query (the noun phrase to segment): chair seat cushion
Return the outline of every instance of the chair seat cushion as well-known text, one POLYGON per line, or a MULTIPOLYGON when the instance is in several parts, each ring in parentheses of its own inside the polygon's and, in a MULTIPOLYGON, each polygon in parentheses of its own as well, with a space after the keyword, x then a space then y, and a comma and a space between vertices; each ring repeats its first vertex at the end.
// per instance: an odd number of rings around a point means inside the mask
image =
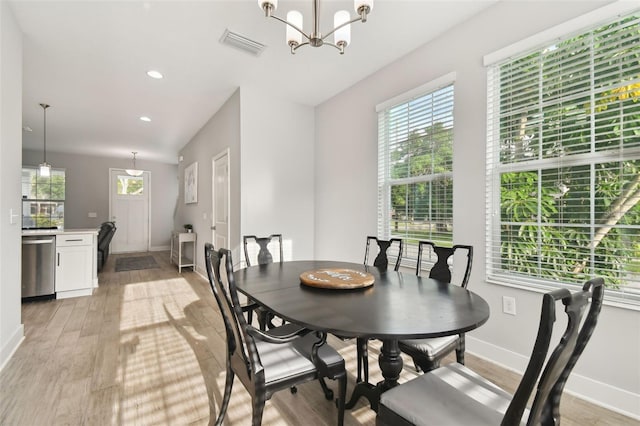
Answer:
MULTIPOLYGON (((499 425, 511 401, 511 395, 466 367, 456 362, 442 367, 438 368, 398 386, 382 394, 380 403, 386 408, 380 411, 379 415, 384 416, 384 411, 388 409, 415 425, 490 425, 494 426, 499 425)), ((528 418, 528 411, 523 415, 523 419, 528 418)))
MULTIPOLYGON (((314 333, 310 333, 287 344, 277 344, 256 340, 256 345, 265 374, 265 382, 269 383, 285 380, 290 377, 302 375, 306 373, 313 374, 317 368, 311 360, 312 346, 318 339, 314 333)), ((318 361, 328 368, 330 372, 344 371, 344 360, 336 350, 326 343, 318 349, 318 361)), ((270 334, 282 336, 292 333, 302 327, 290 323, 269 330, 270 334)))
POLYGON ((424 339, 411 339, 398 341, 401 350, 409 352, 418 352, 431 361, 433 361, 440 358, 440 354, 451 351, 456 345, 460 336, 456 335, 424 339))

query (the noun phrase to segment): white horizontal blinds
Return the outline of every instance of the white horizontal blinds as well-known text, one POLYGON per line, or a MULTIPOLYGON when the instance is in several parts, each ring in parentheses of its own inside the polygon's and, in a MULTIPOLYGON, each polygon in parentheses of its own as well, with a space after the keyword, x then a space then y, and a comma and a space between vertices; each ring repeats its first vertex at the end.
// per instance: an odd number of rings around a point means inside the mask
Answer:
POLYGON ((640 15, 635 14, 525 54, 491 66, 488 75, 488 164, 487 187, 488 271, 491 276, 507 275, 512 279, 571 282, 580 283, 592 276, 603 276, 609 286, 625 293, 640 295, 640 152, 640 15))
POLYGON ((389 106, 379 112, 379 234, 382 238, 399 237, 405 240, 404 258, 417 259, 417 240, 431 240, 440 244, 451 245, 452 237, 452 211, 453 183, 452 178, 453 104, 454 88, 452 83, 393 106, 389 106))

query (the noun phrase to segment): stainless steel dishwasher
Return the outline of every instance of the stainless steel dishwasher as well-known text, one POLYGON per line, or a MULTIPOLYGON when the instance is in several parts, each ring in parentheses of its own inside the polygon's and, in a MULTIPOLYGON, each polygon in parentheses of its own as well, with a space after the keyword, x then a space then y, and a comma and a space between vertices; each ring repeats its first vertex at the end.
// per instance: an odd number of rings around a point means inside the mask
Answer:
POLYGON ((26 298, 40 296, 55 295, 55 290, 54 286, 55 278, 55 235, 46 235, 42 236, 22 236, 22 298, 26 298))

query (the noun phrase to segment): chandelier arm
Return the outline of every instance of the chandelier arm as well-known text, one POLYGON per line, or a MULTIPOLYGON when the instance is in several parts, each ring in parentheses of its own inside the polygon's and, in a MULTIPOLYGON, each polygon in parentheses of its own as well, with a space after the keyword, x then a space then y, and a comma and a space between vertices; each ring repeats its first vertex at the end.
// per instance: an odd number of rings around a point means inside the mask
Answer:
MULTIPOLYGON (((300 33, 308 40, 310 40, 310 37, 301 29, 295 25, 292 24, 286 20, 279 17, 275 15, 269 15, 270 17, 279 21, 287 25, 296 30, 300 33)), ((300 44, 302 45, 307 44, 309 43, 303 43, 305 44, 300 44)))
POLYGON ((333 47, 341 51, 341 53, 344 49, 340 46, 329 42, 325 42, 323 45, 323 46, 326 45, 333 47))
POLYGON ((298 44, 294 46, 291 46, 291 52, 294 53, 299 48, 303 46, 309 45, 311 43, 307 42, 303 42, 305 43, 298 44))
MULTIPOLYGON (((322 37, 323 41, 334 33, 341 28, 356 22, 363 20, 359 16, 355 18, 336 27, 331 31, 322 37)), ((326 42, 325 42, 325 44, 331 44, 326 42)))

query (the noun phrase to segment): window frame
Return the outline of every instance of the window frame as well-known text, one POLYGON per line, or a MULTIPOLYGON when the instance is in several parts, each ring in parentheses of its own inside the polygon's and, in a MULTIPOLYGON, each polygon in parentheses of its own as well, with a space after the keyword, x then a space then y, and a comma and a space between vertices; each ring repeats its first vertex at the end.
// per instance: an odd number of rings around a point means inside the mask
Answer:
MULTIPOLYGON (((451 72, 402 94, 388 100, 376 106, 376 111, 378 115, 378 182, 377 186, 378 198, 377 221, 377 236, 382 239, 397 238, 403 238, 405 242, 403 254, 402 267, 415 268, 417 259, 417 238, 415 244, 410 241, 414 239, 407 237, 406 233, 394 233, 392 229, 392 222, 391 187, 398 185, 408 185, 418 183, 428 183, 444 178, 449 178, 451 182, 451 203, 450 210, 451 228, 448 232, 452 238, 447 244, 452 244, 453 234, 453 193, 454 189, 453 176, 453 157, 448 171, 401 178, 391 178, 391 172, 389 140, 386 136, 386 130, 383 115, 394 108, 420 98, 428 96, 448 87, 451 87, 451 119, 453 124, 455 108, 455 88, 456 72, 451 72)), ((453 136, 456 132, 454 123, 452 129, 451 147, 453 150, 453 136)), ((425 256, 425 262, 430 261, 425 256)))
MULTIPOLYGON (((500 98, 496 93, 500 88, 500 79, 496 75, 501 65, 540 51, 546 47, 582 34, 586 34, 605 25, 622 20, 639 12, 636 5, 634 8, 624 7, 621 11, 621 5, 610 5, 564 24, 486 56, 484 62, 487 67, 487 168, 486 191, 487 200, 486 267, 486 278, 488 282, 539 292, 552 290, 560 287, 553 280, 540 278, 500 269, 501 257, 501 226, 504 222, 501 217, 501 175, 506 171, 534 171, 540 174, 546 171, 581 165, 591 167, 590 176, 594 179, 594 168, 601 164, 618 161, 636 161, 640 159, 640 147, 625 148, 624 153, 595 150, 592 135, 590 152, 570 155, 565 157, 537 158, 535 160, 503 163, 500 158, 501 151, 500 124, 500 98)), ((623 288, 623 290, 608 289, 605 296, 608 304, 640 311, 640 290, 631 290, 623 288)), ((593 84, 583 94, 592 98, 597 91, 593 84)), ((588 226, 598 228, 597 217, 592 215, 588 226)), ((563 282, 562 287, 579 287, 579 283, 573 284, 563 282)), ((597 188, 592 179, 591 184, 591 195, 597 188)), ((592 132, 597 123, 591 123, 592 132)), ((631 229, 636 229, 637 225, 632 225, 631 229)), ((562 225, 555 228, 562 229, 562 225)))
POLYGON ((65 213, 66 187, 66 169, 56 168, 52 168, 49 177, 41 177, 39 167, 35 166, 21 166, 21 190, 23 193, 21 197, 21 207, 22 211, 21 226, 24 229, 33 229, 39 227, 38 222, 44 220, 52 223, 57 222, 55 226, 59 228, 64 228, 66 214, 65 213), (64 198, 42 197, 39 196, 38 183, 38 179, 48 179, 49 193, 51 194, 52 181, 54 176, 62 176, 64 191, 64 198), (51 206, 56 205, 56 212, 61 205, 62 207, 62 216, 61 221, 55 221, 53 213, 49 213, 47 220, 38 213, 34 214, 30 212, 25 217, 25 204, 26 202, 31 210, 36 206, 36 210, 42 210, 42 204, 51 206), (35 176, 36 181, 34 183, 30 182, 29 183, 22 181, 22 177, 25 172, 29 172, 30 176, 35 176), (32 185, 35 185, 35 196, 32 198, 23 194, 26 189, 31 196, 32 185), (32 226, 25 224, 26 217, 34 221, 32 226), (23 185, 29 185, 28 191, 23 185))

